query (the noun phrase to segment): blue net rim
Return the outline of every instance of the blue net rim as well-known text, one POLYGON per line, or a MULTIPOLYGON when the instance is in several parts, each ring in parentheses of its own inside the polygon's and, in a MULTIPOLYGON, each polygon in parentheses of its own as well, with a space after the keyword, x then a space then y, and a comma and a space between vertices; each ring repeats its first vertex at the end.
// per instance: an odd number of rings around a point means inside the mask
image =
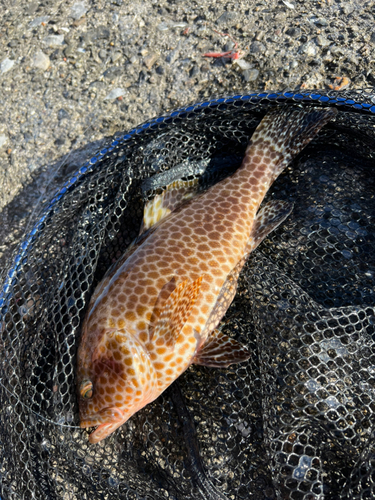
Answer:
MULTIPOLYGON (((3 288, 0 292, 0 308, 4 307, 12 285, 16 282, 15 278, 20 264, 26 255, 30 247, 37 237, 38 233, 43 229, 43 225, 46 219, 52 212, 57 202, 81 180, 88 172, 93 170, 98 165, 104 157, 109 157, 113 151, 134 137, 144 134, 148 131, 158 129, 162 125, 190 118, 203 113, 208 109, 226 109, 228 105, 240 107, 250 107, 262 103, 314 105, 339 107, 343 111, 375 114, 375 104, 367 102, 371 97, 371 93, 365 90, 351 91, 335 91, 315 90, 313 91, 266 91, 215 98, 179 108, 159 117, 154 118, 132 129, 123 135, 116 137, 109 146, 102 149, 96 155, 85 162, 79 169, 62 187, 54 196, 31 231, 26 235, 19 247, 19 252, 15 257, 12 265, 5 278, 3 288)), ((0 313, 5 314, 3 309, 0 313)))

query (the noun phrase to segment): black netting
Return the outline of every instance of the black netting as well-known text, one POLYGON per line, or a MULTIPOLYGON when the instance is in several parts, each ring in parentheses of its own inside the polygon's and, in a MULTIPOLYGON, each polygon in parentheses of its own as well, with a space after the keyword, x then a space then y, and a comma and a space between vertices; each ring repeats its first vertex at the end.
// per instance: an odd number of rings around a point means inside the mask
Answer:
POLYGON ((375 351, 374 334, 375 312, 375 189, 373 177, 375 134, 375 93, 369 92, 312 92, 260 93, 200 103, 150 122, 117 139, 86 164, 55 196, 2 275, 0 302, 1 361, 0 382, 0 457, 1 499, 6 500, 37 499, 275 499, 369 499, 375 497, 375 351), (222 370, 193 366, 155 402, 145 407, 102 443, 91 445, 79 423, 75 376, 80 327, 90 295, 105 272, 139 232, 144 201, 173 179, 199 177, 204 188, 239 167, 249 137, 271 105, 335 106, 340 112, 335 122, 330 123, 277 180, 267 197, 294 201, 294 210, 285 223, 269 236, 251 256, 240 278, 237 296, 224 319, 223 331, 245 343, 253 354, 248 362, 222 370))

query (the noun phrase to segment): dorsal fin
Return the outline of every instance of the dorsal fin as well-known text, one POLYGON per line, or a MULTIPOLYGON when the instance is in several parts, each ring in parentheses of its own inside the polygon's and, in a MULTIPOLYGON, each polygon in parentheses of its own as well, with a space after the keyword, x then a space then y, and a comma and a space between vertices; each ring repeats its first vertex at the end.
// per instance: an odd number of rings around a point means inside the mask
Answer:
POLYGON ((225 368, 232 364, 243 362, 250 358, 251 355, 247 348, 235 340, 223 334, 219 330, 215 329, 210 335, 205 343, 193 359, 192 363, 217 368, 225 368))
POLYGON ((142 225, 140 231, 140 235, 162 220, 188 200, 196 195, 198 184, 198 179, 188 181, 175 181, 166 187, 166 188, 162 193, 157 195, 145 204, 142 225))
POLYGON ((190 283, 186 280, 178 285, 170 295, 160 313, 160 315, 152 334, 152 340, 155 344, 160 338, 164 339, 162 345, 169 348, 173 348, 178 337, 182 329, 190 315, 191 310, 198 296, 203 276, 190 283))

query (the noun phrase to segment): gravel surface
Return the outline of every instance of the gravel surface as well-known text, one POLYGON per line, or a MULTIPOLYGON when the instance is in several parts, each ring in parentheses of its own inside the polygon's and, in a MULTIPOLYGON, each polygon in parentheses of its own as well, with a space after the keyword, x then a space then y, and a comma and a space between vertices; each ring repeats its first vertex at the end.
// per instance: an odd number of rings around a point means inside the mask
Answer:
POLYGON ((0 187, 0 258, 1 264, 35 219, 40 208, 64 180, 75 172, 87 157, 91 156, 107 137, 180 106, 214 96, 248 92, 256 89, 269 90, 336 87, 365 88, 374 85, 375 37, 375 1, 325 0, 253 0, 228 2, 145 0, 95 0, 84 2, 47 0, 32 2, 1 2, 2 17, 0 25, 0 187), (241 58, 204 57, 205 53, 228 52, 241 58))

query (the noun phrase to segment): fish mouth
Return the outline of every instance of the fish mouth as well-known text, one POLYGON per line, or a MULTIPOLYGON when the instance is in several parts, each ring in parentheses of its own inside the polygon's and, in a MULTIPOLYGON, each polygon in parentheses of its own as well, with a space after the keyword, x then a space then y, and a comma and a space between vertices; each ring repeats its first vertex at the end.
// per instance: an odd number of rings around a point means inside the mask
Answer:
POLYGON ((82 428, 92 427, 99 426, 89 436, 89 441, 92 443, 96 443, 100 441, 106 437, 110 434, 127 420, 128 416, 120 409, 116 407, 106 407, 90 418, 81 421, 80 426, 82 428))
POLYGON ((93 444, 95 444, 101 441, 111 434, 112 433, 125 422, 121 421, 120 422, 114 423, 104 423, 98 426, 95 431, 90 434, 89 437, 89 442, 93 444))

